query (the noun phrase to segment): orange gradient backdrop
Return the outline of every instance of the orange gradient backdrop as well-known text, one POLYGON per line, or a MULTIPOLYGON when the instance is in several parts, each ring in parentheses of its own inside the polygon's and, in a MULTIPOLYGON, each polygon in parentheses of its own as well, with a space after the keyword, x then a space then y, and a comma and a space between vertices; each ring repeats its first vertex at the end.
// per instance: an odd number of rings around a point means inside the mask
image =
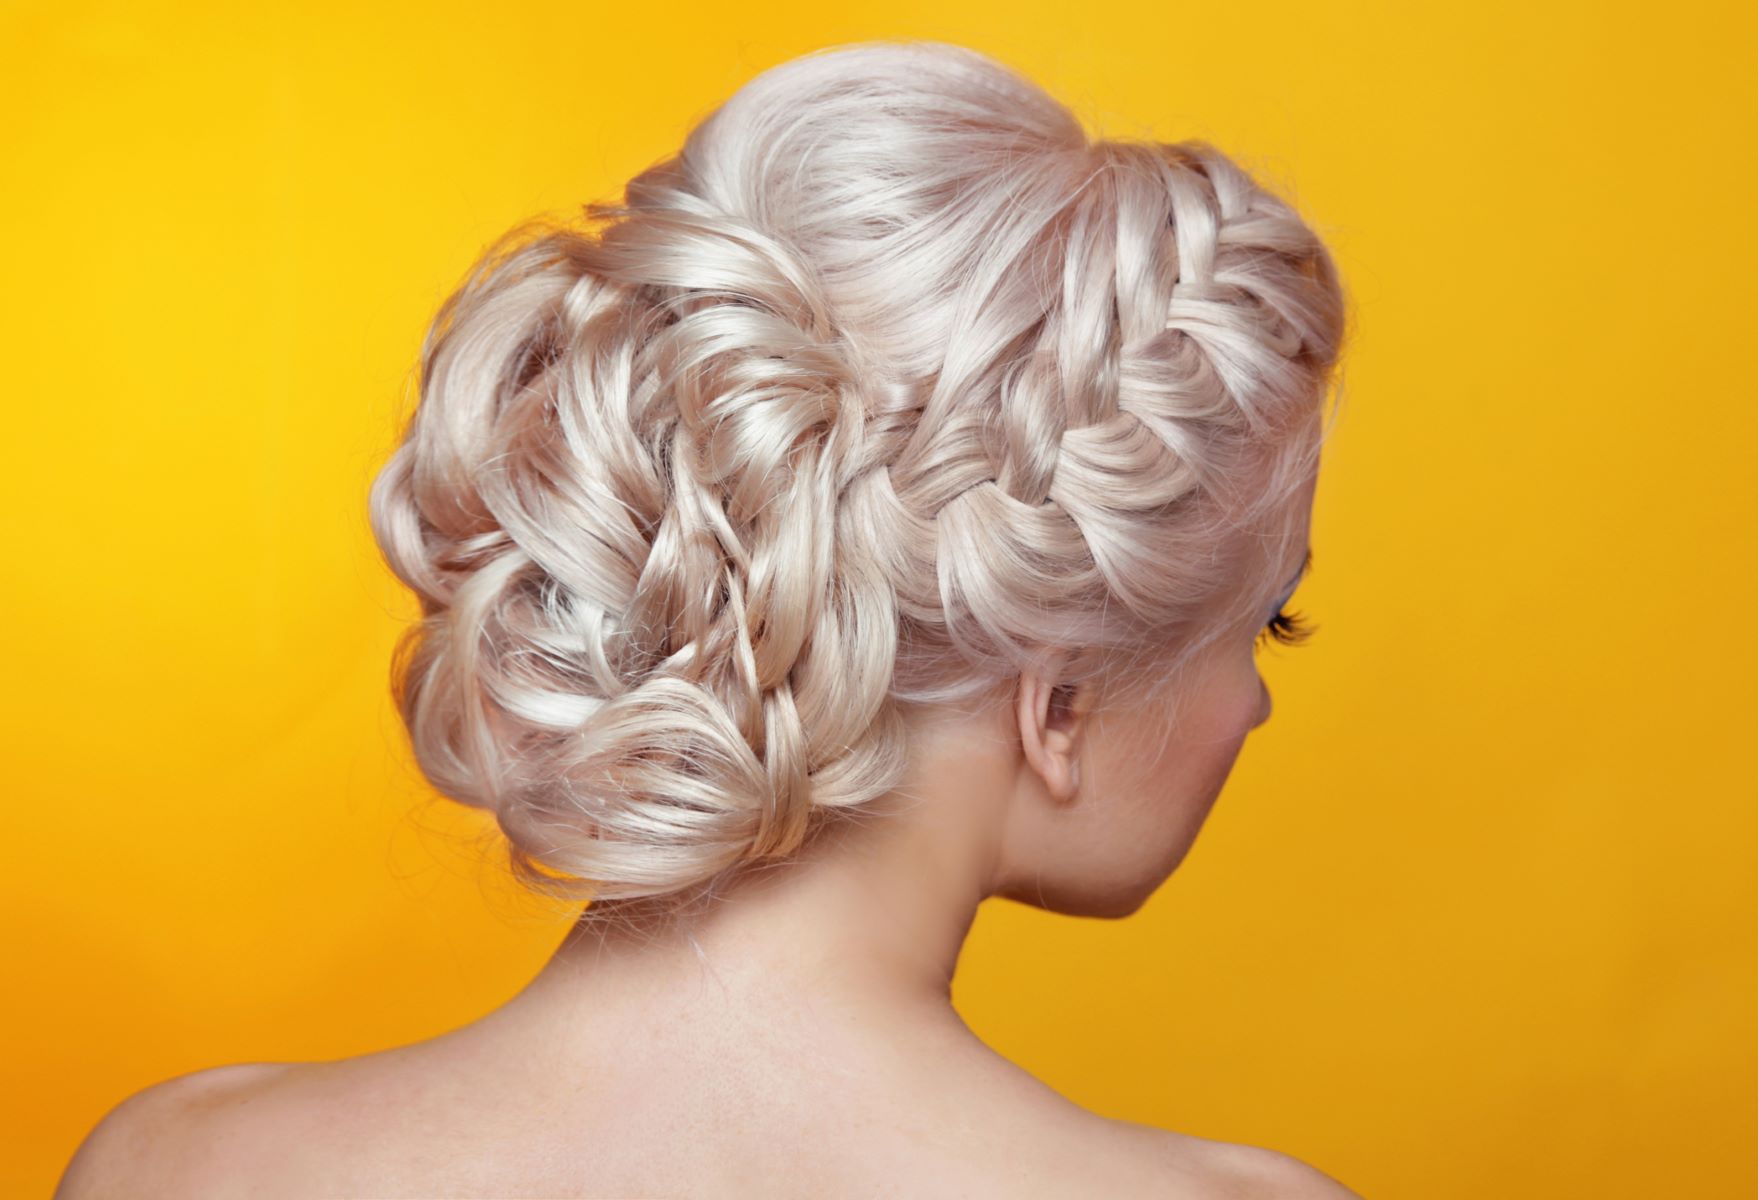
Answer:
POLYGON ((1757 789, 1752 785, 1754 524, 1752 32, 1746 6, 1480 3, 621 5, 28 2, 0 14, 0 198, 9 270, 0 301, 4 406, 6 804, 0 847, 6 968, 0 1192, 45 1196, 90 1125, 123 1096, 166 1077, 230 1061, 336 1058, 432 1036, 511 997, 562 936, 562 917, 504 881, 480 817, 430 796, 408 759, 386 690, 390 648, 414 607, 375 558, 364 515, 366 484, 391 445, 424 323, 487 240, 521 217, 609 196, 758 70, 818 46, 882 36, 963 41, 1036 77, 1104 134, 1212 139, 1296 202, 1335 247, 1355 304, 1344 401, 1315 505, 1315 571, 1295 603, 1321 626, 1310 646, 1265 655, 1275 703, 1186 864, 1139 915, 1116 924, 1060 918, 999 901, 984 906, 954 992, 972 1028, 1055 1087, 1104 1114, 1293 1152, 1375 1200, 1758 1195, 1757 789))

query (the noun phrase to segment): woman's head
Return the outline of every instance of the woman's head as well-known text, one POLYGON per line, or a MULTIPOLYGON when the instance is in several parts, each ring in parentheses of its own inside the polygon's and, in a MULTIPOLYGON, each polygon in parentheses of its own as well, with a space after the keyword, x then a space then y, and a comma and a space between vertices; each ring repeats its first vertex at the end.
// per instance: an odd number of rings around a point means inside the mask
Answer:
MULTIPOLYGON (((1249 650, 1303 550, 1327 381, 1342 338, 1342 303, 1332 259, 1299 216, 1207 144, 1094 141, 1053 98, 992 61, 955 45, 876 43, 807 55, 761 74, 692 131, 681 151, 632 179, 620 203, 588 205, 584 223, 532 222, 499 241, 440 310, 422 350, 419 407, 371 493, 372 526, 390 566, 421 598, 424 616, 399 651, 394 680, 419 764, 440 793, 496 812, 520 876, 545 890, 609 900, 682 897, 754 862, 789 856, 836 814, 860 816, 904 778, 923 727, 1053 679, 1088 714, 1089 746, 1150 735, 1186 797, 1217 789, 1262 698, 1249 650)), ((1183 855, 1172 837, 1129 840, 1145 876, 1183 855)), ((1122 776, 1081 782, 1141 801, 1155 786, 1122 776)), ((1080 859, 1070 855, 1066 892, 1080 905, 1080 859)))

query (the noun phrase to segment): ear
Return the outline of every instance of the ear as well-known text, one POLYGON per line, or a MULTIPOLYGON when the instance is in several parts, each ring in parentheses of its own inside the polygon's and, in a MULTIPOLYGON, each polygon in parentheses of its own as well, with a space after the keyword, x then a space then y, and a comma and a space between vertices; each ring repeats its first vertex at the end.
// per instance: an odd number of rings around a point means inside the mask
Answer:
POLYGON ((1080 751, 1094 690, 1087 684, 1056 684, 1032 670, 1021 673, 1015 709, 1023 753, 1032 770, 1042 778, 1051 797, 1061 803, 1073 799, 1080 787, 1080 751))

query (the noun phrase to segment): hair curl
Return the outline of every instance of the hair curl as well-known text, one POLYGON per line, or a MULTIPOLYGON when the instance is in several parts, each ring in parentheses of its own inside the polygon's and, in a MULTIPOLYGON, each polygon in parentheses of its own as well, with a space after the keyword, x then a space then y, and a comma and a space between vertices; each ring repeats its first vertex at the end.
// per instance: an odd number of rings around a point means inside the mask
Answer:
POLYGON ((393 688, 420 768, 442 795, 495 812, 521 881, 542 891, 604 902, 680 896, 745 863, 790 855, 824 815, 850 811, 896 786, 907 760, 902 713, 909 704, 967 699, 1059 647, 1081 649, 1088 674, 1153 657, 1163 674, 1203 646, 1228 602, 1262 604, 1268 579, 1240 588, 1240 532, 1316 467, 1314 423, 1342 337, 1343 301, 1332 257, 1296 213, 1207 143, 1090 140, 1071 113, 1036 86, 976 51, 941 43, 874 43, 820 50, 762 73, 694 128, 680 151, 634 177, 620 203, 586 204, 584 224, 537 217, 496 241, 439 310, 419 354, 419 403, 370 492, 371 528, 390 567, 422 602, 393 663, 393 688))

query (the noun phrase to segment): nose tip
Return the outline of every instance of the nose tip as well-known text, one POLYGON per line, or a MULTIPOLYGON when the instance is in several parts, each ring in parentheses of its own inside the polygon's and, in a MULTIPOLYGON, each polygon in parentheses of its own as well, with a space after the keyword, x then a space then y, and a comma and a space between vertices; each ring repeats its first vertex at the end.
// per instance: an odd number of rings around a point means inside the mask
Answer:
POLYGON ((1260 701, 1258 715, 1253 728, 1261 726, 1269 720, 1273 709, 1271 693, 1261 675, 1259 675, 1260 701))

